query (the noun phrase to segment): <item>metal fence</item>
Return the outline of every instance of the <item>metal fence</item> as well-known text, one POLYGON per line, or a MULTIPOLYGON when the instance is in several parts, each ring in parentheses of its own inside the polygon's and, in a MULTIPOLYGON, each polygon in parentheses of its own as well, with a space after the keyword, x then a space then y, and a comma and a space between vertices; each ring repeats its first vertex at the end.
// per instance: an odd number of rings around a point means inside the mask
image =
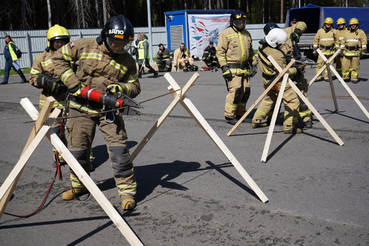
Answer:
MULTIPOLYGON (((27 68, 31 67, 36 56, 42 53, 47 46, 46 34, 47 30, 26 30, 22 31, 0 31, 0 69, 5 68, 5 59, 3 55, 3 52, 5 44, 5 36, 10 35, 18 48, 22 51, 22 56, 18 62, 21 68, 27 68)), ((167 47, 167 35, 165 27, 152 27, 152 40, 150 44, 152 49, 153 55, 155 57, 158 50, 158 44, 162 43, 167 47)), ((97 37, 100 33, 102 29, 69 29, 72 41, 82 38, 88 38, 97 37)), ((246 27, 252 36, 253 44, 253 48, 257 49, 258 45, 258 41, 264 37, 263 28, 265 24, 251 24, 246 27)), ((149 33, 148 27, 135 27, 135 40, 137 37, 138 33, 143 32, 147 34, 149 33)), ((283 28, 284 27, 284 23, 278 25, 283 28)))
MULTIPOLYGON (((0 31, 0 69, 4 69, 5 65, 5 59, 3 55, 5 44, 5 36, 9 34, 16 45, 22 52, 22 56, 18 62, 21 68, 27 68, 31 67, 36 56, 40 54, 44 51, 47 46, 47 42, 46 35, 47 30, 26 30, 22 31, 0 31)), ((152 27, 152 40, 151 45, 153 50, 153 54, 156 54, 158 50, 158 44, 162 43, 166 46, 166 34, 165 27, 152 27)), ((71 42, 80 38, 96 38, 100 33, 102 29, 68 29, 71 36, 71 42)), ((148 33, 148 27, 140 27, 135 29, 135 40, 137 37, 138 33, 143 32, 148 33)))

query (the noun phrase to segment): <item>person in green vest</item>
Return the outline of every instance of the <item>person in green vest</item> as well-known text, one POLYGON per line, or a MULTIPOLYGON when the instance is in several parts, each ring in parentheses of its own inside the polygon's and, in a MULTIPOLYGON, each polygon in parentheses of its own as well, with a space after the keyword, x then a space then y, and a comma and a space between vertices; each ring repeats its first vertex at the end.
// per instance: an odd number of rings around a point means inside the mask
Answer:
POLYGON ((144 67, 148 68, 150 73, 152 73, 155 75, 152 77, 157 78, 158 74, 158 72, 154 70, 151 66, 149 62, 149 42, 146 35, 144 33, 140 33, 141 39, 138 44, 138 56, 139 72, 138 77, 141 78, 144 67))
POLYGON ((18 58, 16 54, 15 53, 17 48, 10 36, 11 35, 6 35, 5 37, 5 41, 6 45, 5 45, 3 53, 6 61, 5 60, 4 78, 2 83, 0 83, 1 84, 8 84, 9 74, 9 73, 12 68, 18 73, 22 80, 21 84, 22 83, 26 83, 28 82, 23 73, 19 67, 17 63, 18 58))

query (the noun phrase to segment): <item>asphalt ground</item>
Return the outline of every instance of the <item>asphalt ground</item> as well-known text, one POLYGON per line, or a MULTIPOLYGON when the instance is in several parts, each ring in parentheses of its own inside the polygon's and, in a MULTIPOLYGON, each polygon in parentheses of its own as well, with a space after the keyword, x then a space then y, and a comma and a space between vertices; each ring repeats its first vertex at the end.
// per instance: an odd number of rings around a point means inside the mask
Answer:
MULTIPOLYGON (((339 82, 334 80, 339 110, 335 112, 329 84, 323 81, 314 83, 308 93, 310 101, 342 140, 345 145, 340 147, 315 116, 313 128, 298 135, 285 135, 280 117, 274 132, 266 164, 260 161, 267 134, 268 128, 252 129, 251 123, 242 123, 230 137, 226 135, 232 126, 226 123, 223 115, 226 92, 225 84, 220 72, 199 72, 200 76, 187 95, 229 149, 269 199, 269 203, 262 203, 238 172, 206 134, 179 104, 177 106, 137 157, 134 162, 138 185, 137 206, 133 211, 123 211, 112 176, 108 155, 101 134, 98 130, 93 145, 95 171, 90 174, 103 193, 145 245, 369 245, 369 180, 369 153, 368 149, 369 133, 369 120, 339 82)), ((0 222, 1 245, 128 245, 127 241, 91 195, 84 195, 79 200, 62 201, 61 193, 69 189, 68 167, 64 166, 62 170, 64 179, 56 181, 42 210, 30 218, 18 218, 4 214, 0 222)), ((38 108, 39 90, 28 84, 21 84, 18 74, 10 77, 9 85, 0 85, 0 184, 4 181, 18 160, 32 128, 29 117, 19 103, 26 96, 38 108)), ((5 212, 20 214, 28 214, 37 208, 42 200, 55 172, 52 166, 51 143, 45 138, 29 160, 5 212)), ((168 95, 143 104, 142 114, 124 116, 131 154, 172 101, 172 95, 168 95)), ((146 73, 141 80, 142 93, 135 99, 139 102, 167 92, 168 83, 162 75, 155 79, 146 73)), ((365 107, 369 110, 369 59, 361 60, 360 82, 356 84, 347 83, 365 107)), ((251 81, 252 92, 247 106, 251 104, 263 93, 260 71, 251 81)), ((171 72, 174 79, 182 86, 187 82, 194 72, 171 72)), ((308 80, 313 78, 316 69, 306 68, 306 76, 308 80)))

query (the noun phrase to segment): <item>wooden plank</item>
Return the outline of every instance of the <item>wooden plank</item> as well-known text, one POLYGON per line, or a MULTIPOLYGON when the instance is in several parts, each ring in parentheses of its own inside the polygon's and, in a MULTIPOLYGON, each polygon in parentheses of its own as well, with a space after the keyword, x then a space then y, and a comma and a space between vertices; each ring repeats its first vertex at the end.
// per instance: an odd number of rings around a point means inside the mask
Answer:
MULTIPOLYGON (((338 136, 324 119, 318 112, 314 107, 301 92, 293 82, 290 78, 289 81, 289 82, 291 86, 296 93, 305 103, 314 114, 319 120, 327 130, 337 142, 341 147, 344 143, 343 142, 338 136)), ((277 70, 280 71, 282 70, 280 66, 275 61, 271 56, 270 60, 277 70)), ((269 55, 268 59, 270 57, 269 55)))
POLYGON ((257 105, 265 96, 274 86, 278 81, 281 77, 282 78, 284 73, 287 72, 290 67, 294 64, 295 60, 293 58, 291 61, 276 78, 265 90, 259 97, 251 106, 247 111, 239 120, 231 129, 227 134, 227 136, 230 136, 243 121, 247 116, 257 105))
MULTIPOLYGON (((174 99, 161 116, 153 126, 147 134, 140 143, 135 149, 131 155, 131 160, 133 161, 151 138, 164 121, 167 117, 172 111, 179 102, 184 96, 190 88, 195 82, 198 79, 199 75, 198 73, 194 73, 194 74, 186 84, 180 92, 180 96, 175 98, 174 99)), ((167 73, 163 76, 166 78, 171 74, 167 73)))
MULTIPOLYGON (((313 78, 309 83, 308 87, 309 87, 315 82, 317 78, 324 70, 325 68, 326 70, 326 66, 323 66, 313 78)), ((339 48, 328 60, 330 64, 332 61, 337 55, 341 50, 339 48)), ((317 49, 318 54, 320 50, 321 53, 320 49, 317 49)), ((323 61, 325 57, 323 54, 323 61)))
MULTIPOLYGON (((246 182, 256 194, 263 203, 267 202, 269 200, 251 177, 246 171, 236 158, 216 133, 197 109, 193 103, 185 96, 184 100, 180 100, 180 103, 191 116, 198 124, 216 145, 222 152, 226 157, 232 164, 244 179, 246 182)), ((166 78, 173 88, 172 90, 177 90, 181 87, 174 81, 173 77, 168 74, 166 78)), ((176 94, 174 91, 174 96, 177 98, 181 97, 178 90, 176 94)))
MULTIPOLYGON (((332 79, 332 75, 331 70, 329 66, 330 66, 330 61, 328 61, 324 54, 318 49, 319 50, 317 50, 319 54, 323 59, 325 63, 325 66, 327 70, 329 79, 330 87, 334 104, 335 108, 335 111, 338 111, 338 107, 337 100, 333 83, 332 79)), ((338 53, 336 52, 333 57, 335 57, 338 53)), ((340 51, 339 49, 338 51, 340 51)))
MULTIPOLYGON (((93 191, 89 190, 92 195, 97 194, 98 199, 95 198, 101 206, 100 201, 104 205, 103 209, 109 211, 109 217, 115 219, 115 221, 112 219, 114 223, 131 244, 132 245, 143 245, 141 242, 131 230, 122 218, 116 211, 114 208, 94 183, 92 180, 93 184, 94 184, 92 188, 90 187, 93 191), (124 234, 123 232, 124 229, 124 234)), ((33 120, 36 120, 38 116, 37 110, 29 100, 26 98, 21 100, 21 104, 33 120)), ((63 158, 65 158, 67 152, 71 154, 64 144, 60 140, 56 134, 57 140, 53 140, 56 145, 63 150, 63 158)), ((61 110, 59 109, 54 109, 53 113, 50 116, 50 118, 56 118, 60 114, 61 110)), ((86 177, 84 179, 88 176, 89 179, 91 179, 88 175, 83 169, 78 168, 82 173, 82 169, 85 173, 80 176, 86 177)), ((79 163, 74 158, 72 166, 76 165, 80 167, 79 163)), ((92 185, 90 181, 89 186, 92 185)), ((66 157, 70 159, 70 156, 66 157)), ((50 139, 51 142, 51 138, 50 139)))
POLYGON ((25 166, 28 160, 31 156, 42 140, 50 128, 51 127, 44 124, 38 132, 28 146, 23 152, 18 161, 0 188, 0 200, 1 198, 0 207, 0 220, 7 205, 9 200, 7 196, 11 196, 25 166))
POLYGON ((358 105, 360 108, 368 118, 369 120, 369 114, 365 107, 363 105, 359 100, 357 97, 345 82, 334 68, 332 65, 330 65, 333 72, 339 80, 344 88, 345 88, 350 95, 358 105))
POLYGON ((131 245, 143 245, 143 244, 132 230, 104 195, 91 178, 75 158, 56 134, 55 133, 51 135, 51 142, 53 146, 57 149, 59 153, 66 161, 70 167, 74 172, 96 200, 120 231, 127 240, 131 245))
MULTIPOLYGON (((53 104, 55 100, 53 97, 47 97, 45 101, 45 105, 41 111, 40 115, 36 121, 31 132, 24 148, 21 155, 25 152, 29 145, 37 134, 38 132, 44 124, 48 117, 52 108, 53 104)), ((0 220, 6 207, 10 199, 11 195, 12 195, 20 177, 22 173, 24 166, 23 167, 13 181, 12 185, 11 186, 7 191, 5 195, 6 196, 1 197, 0 204, 0 220)))
POLYGON ((283 80, 279 91, 277 99, 272 117, 271 124, 270 124, 266 140, 263 151, 261 161, 263 163, 265 163, 267 158, 268 153, 270 146, 271 140, 278 114, 279 114, 279 108, 281 105, 282 100, 286 85, 287 80, 288 78, 288 74, 284 74, 283 80))

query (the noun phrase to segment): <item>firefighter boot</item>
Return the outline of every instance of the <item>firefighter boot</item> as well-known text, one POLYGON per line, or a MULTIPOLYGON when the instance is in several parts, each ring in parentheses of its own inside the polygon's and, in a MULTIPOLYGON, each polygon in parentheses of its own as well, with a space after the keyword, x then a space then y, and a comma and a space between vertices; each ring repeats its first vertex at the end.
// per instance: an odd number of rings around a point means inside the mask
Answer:
POLYGON ((288 130, 284 130, 284 133, 287 134, 298 134, 303 132, 301 128, 297 128, 295 127, 293 128, 288 130))
POLYGON ((228 123, 232 125, 234 125, 239 121, 235 118, 233 118, 227 117, 225 116, 225 118, 227 122, 228 123))
POLYGON ((158 76, 158 72, 156 71, 153 72, 154 74, 153 78, 157 78, 158 76))
POLYGON ((88 193, 87 187, 86 189, 85 187, 80 189, 71 188, 71 189, 67 191, 62 194, 62 198, 65 200, 72 200, 84 194, 88 193))
POLYGON ((136 204, 136 203, 133 197, 129 196, 126 196, 122 197, 122 208, 125 210, 131 210, 135 208, 136 204))

